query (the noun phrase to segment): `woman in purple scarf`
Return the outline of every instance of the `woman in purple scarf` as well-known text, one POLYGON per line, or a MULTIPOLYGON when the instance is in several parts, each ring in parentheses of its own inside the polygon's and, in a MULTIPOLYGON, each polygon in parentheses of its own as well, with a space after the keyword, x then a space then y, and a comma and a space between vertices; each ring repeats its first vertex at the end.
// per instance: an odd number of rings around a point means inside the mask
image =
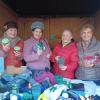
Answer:
POLYGON ((37 22, 33 22, 31 27, 32 31, 32 37, 25 41, 24 44, 24 58, 26 62, 28 69, 32 71, 34 75, 32 76, 37 76, 39 73, 39 75, 43 72, 48 69, 48 70, 50 69, 50 65, 49 58, 51 54, 51 51, 49 47, 48 42, 44 39, 42 37, 44 28, 44 24, 41 22, 35 21, 37 22))

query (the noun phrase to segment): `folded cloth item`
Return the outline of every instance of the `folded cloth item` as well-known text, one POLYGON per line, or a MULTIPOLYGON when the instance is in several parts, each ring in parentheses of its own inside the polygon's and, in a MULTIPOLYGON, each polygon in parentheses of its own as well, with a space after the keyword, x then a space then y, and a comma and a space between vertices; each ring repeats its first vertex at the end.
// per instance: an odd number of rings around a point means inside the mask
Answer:
POLYGON ((41 83, 45 78, 48 78, 51 84, 53 85, 57 82, 55 82, 55 78, 53 74, 50 72, 44 72, 40 75, 42 76, 38 76, 34 78, 37 82, 41 83))
POLYGON ((38 98, 38 100, 49 100, 46 96, 46 95, 42 93, 38 98))
POLYGON ((26 92, 32 94, 32 89, 30 88, 25 87, 21 87, 19 90, 19 94, 20 93, 26 92))
POLYGON ((41 93, 41 85, 39 83, 35 83, 34 85, 33 83, 32 89, 32 93, 34 100, 38 100, 38 98, 41 93))
MULTIPOLYGON (((75 100, 81 100, 81 98, 79 97, 85 97, 85 93, 82 91, 70 90, 68 90, 69 98, 73 98, 75 100)), ((84 98, 84 99, 85 99, 86 98, 84 98)))
POLYGON ((13 76, 9 74, 5 74, 1 77, 1 79, 0 79, 0 91, 2 91, 4 89, 5 91, 9 90, 9 87, 11 89, 13 84, 17 84, 19 88, 19 89, 28 85, 27 84, 29 83, 29 79, 30 79, 30 74, 27 73, 19 74, 20 75, 13 76), (6 86, 8 86, 6 87, 6 86), (6 89, 6 88, 8 88, 6 89), (1 90, 2 89, 2 90, 1 90))
POLYGON ((18 75, 17 75, 13 78, 14 79, 7 84, 10 84, 11 85, 15 83, 19 85, 18 86, 19 88, 27 86, 27 84, 28 84, 31 77, 32 76, 28 73, 23 73, 18 75))
MULTIPOLYGON (((66 85, 62 84, 60 85, 56 84, 52 86, 44 91, 43 94, 45 94, 48 99, 49 100, 57 100, 61 94, 63 90, 67 90, 68 88, 66 85)), ((44 99, 43 98, 43 100, 44 100, 44 99)))
POLYGON ((100 86, 100 80, 92 80, 96 85, 100 86))
POLYGON ((95 97, 94 95, 94 100, 100 100, 100 96, 96 95, 95 97))
POLYGON ((14 66, 7 66, 5 72, 8 74, 15 75, 16 74, 20 74, 24 72, 25 72, 25 71, 27 67, 25 66, 16 67, 14 66))
POLYGON ((71 85, 70 80, 59 75, 55 75, 55 79, 57 84, 63 84, 67 85, 69 89, 72 89, 72 83, 71 85))
POLYGON ((49 78, 45 78, 40 84, 41 84, 41 93, 45 91, 43 90, 45 90, 51 86, 51 84, 49 80, 49 78))
POLYGON ((10 100, 10 92, 6 91, 8 92, 0 93, 0 100, 10 100))
MULTIPOLYGON (((26 93, 27 92, 23 93, 23 99, 21 100, 34 100, 32 94, 26 93)), ((18 98, 18 100, 19 100, 19 99, 18 98)))
MULTIPOLYGON (((0 93, 5 93, 3 92, 11 91, 12 87, 9 85, 5 85, 1 86, 0 84, 0 93)), ((1 100, 1 99, 0 98, 0 100, 1 100)))
POLYGON ((83 83, 75 84, 73 82, 72 86, 72 90, 74 90, 85 91, 84 86, 84 84, 83 83))
POLYGON ((63 77, 59 75, 55 75, 55 79, 57 84, 61 83, 63 81, 63 77))
POLYGON ((36 70, 32 69, 29 67, 27 67, 27 71, 28 70, 32 72, 32 77, 34 77, 34 78, 42 75, 43 72, 45 72, 45 70, 36 70))
POLYGON ((15 79, 19 78, 24 79, 28 81, 30 79, 31 75, 32 74, 28 73, 25 72, 17 75, 16 75, 15 79))
POLYGON ((8 82, 13 80, 13 76, 9 74, 5 74, 1 77, 0 82, 0 83, 5 84, 9 83, 8 82))

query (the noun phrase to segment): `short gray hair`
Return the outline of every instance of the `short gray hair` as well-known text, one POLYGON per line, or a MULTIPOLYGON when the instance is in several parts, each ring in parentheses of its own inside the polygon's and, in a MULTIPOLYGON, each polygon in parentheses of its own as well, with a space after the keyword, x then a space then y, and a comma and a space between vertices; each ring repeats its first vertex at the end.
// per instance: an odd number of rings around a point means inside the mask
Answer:
POLYGON ((83 25, 80 32, 81 32, 86 29, 89 28, 94 32, 95 28, 92 24, 86 24, 84 25, 83 25))

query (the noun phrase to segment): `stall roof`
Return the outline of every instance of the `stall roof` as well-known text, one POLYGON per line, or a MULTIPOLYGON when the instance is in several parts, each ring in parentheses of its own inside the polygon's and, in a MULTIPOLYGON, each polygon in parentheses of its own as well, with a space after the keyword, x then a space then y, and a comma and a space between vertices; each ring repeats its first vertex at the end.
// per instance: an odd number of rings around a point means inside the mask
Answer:
POLYGON ((52 16, 50 17, 63 16, 69 16, 78 17, 93 16, 100 8, 100 0, 2 0, 6 5, 16 12, 19 17, 32 17, 36 16, 41 17, 45 17, 52 16))

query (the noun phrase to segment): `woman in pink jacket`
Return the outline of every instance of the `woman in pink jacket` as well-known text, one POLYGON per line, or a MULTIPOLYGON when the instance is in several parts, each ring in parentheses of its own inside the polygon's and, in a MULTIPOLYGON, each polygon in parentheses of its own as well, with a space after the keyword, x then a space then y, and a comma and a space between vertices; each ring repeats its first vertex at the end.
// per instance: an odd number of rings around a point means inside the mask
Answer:
POLYGON ((76 46, 76 44, 73 39, 72 31, 68 29, 66 30, 64 30, 63 34, 62 32, 62 37, 61 41, 62 39, 61 43, 58 43, 55 47, 52 53, 51 60, 54 64, 53 65, 53 70, 54 74, 57 74, 62 76, 66 78, 72 78, 70 79, 74 78, 74 74, 78 64, 78 50, 76 46))
POLYGON ((42 22, 36 21, 37 22, 33 22, 31 27, 32 31, 32 35, 29 39, 24 42, 24 58, 26 62, 28 69, 32 71, 34 75, 34 78, 37 74, 41 73, 45 71, 45 69, 50 69, 50 63, 49 58, 51 54, 51 52, 47 41, 44 39, 42 37, 44 29, 44 24, 42 22))

